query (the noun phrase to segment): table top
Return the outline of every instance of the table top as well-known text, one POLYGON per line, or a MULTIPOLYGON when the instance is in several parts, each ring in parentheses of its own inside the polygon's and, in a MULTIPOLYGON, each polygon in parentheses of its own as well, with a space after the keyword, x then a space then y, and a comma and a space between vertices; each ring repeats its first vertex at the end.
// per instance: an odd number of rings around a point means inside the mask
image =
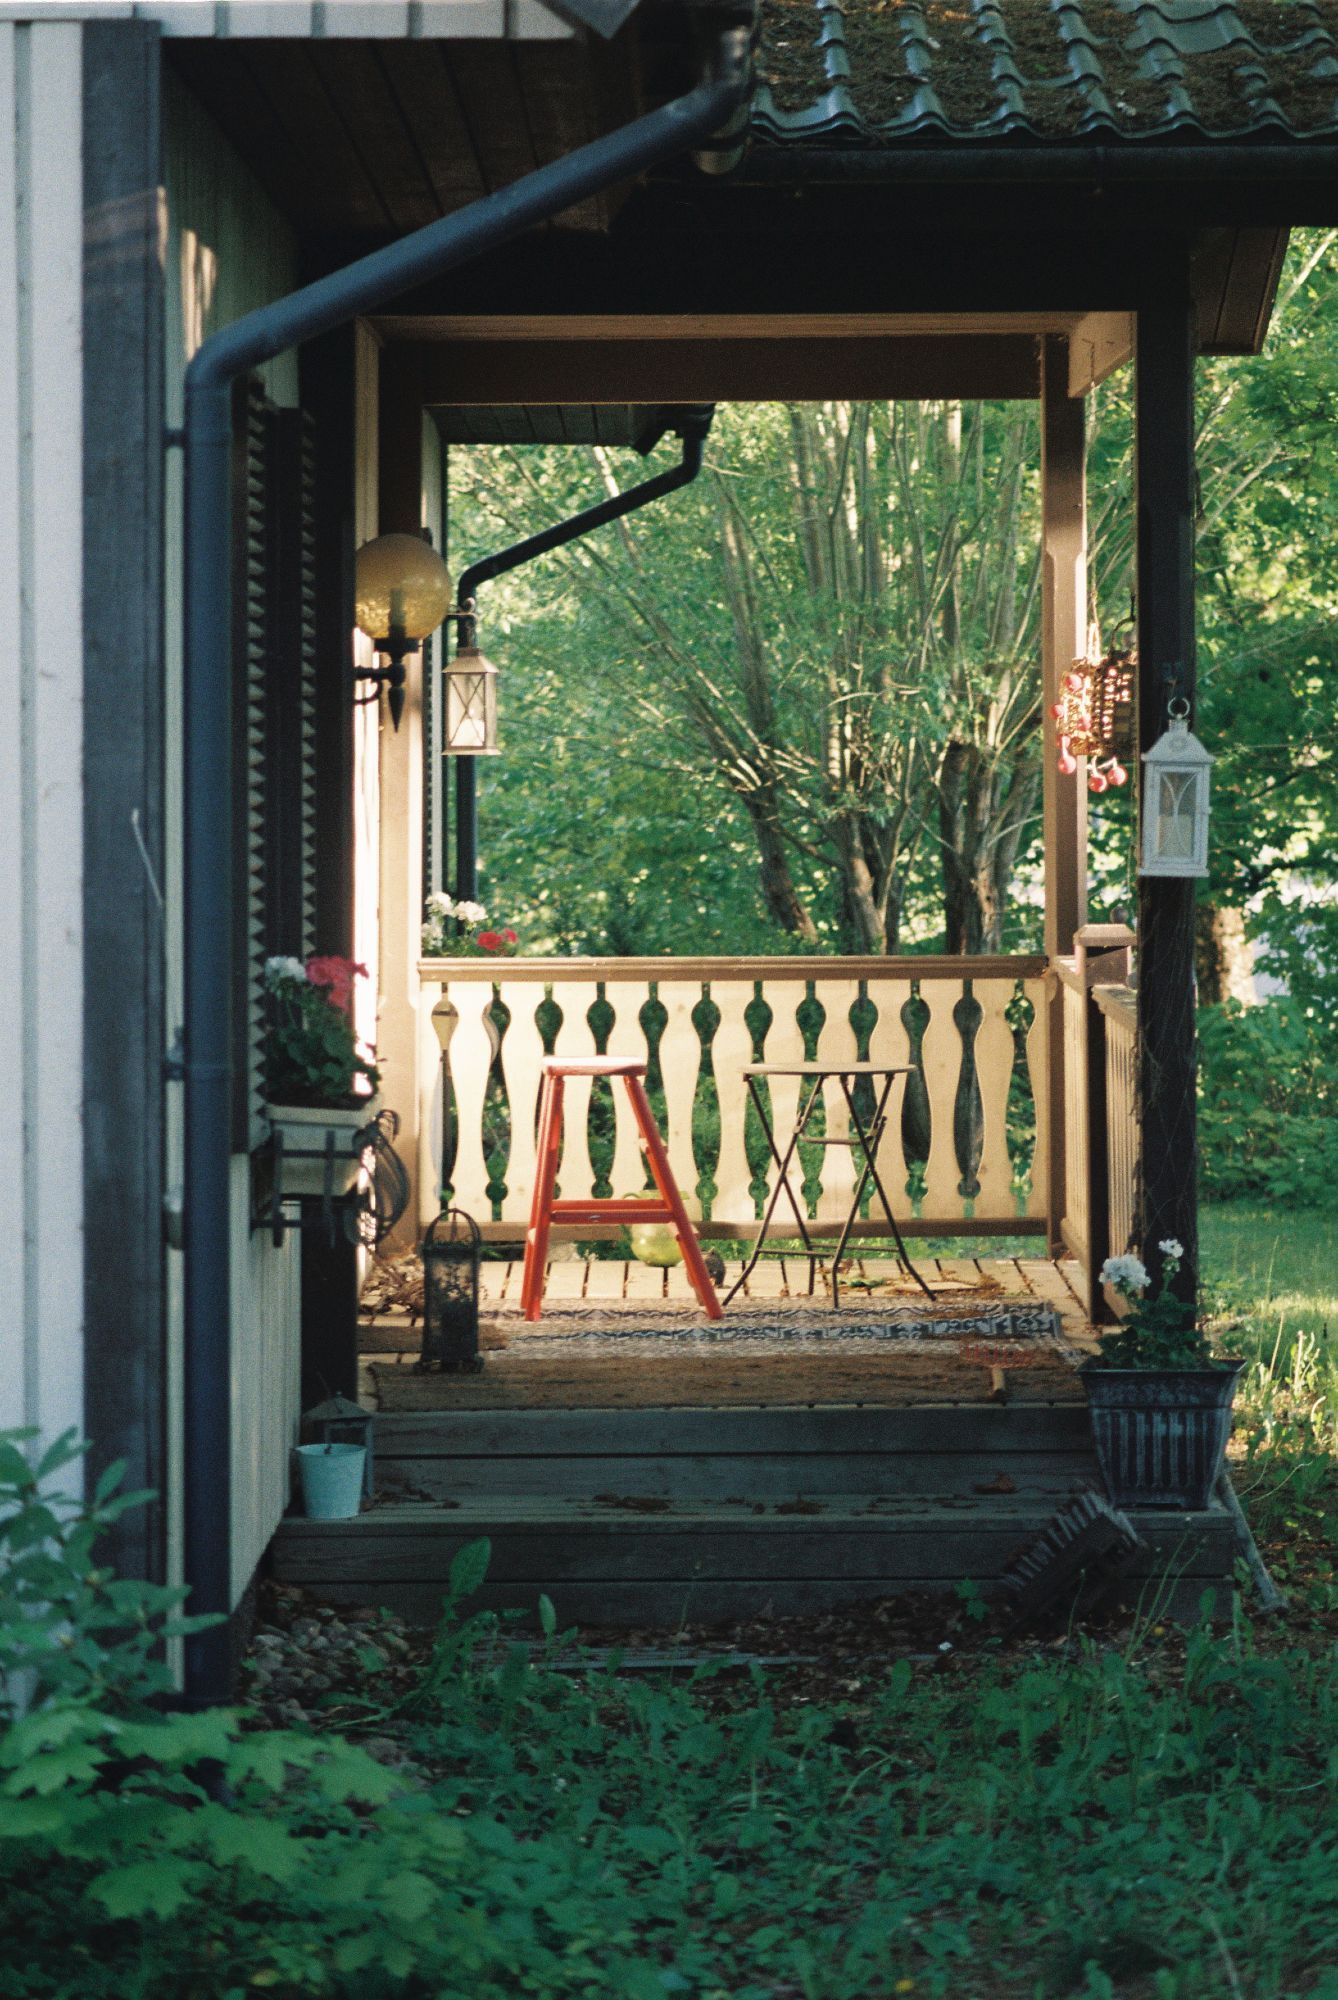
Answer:
POLYGON ((818 1062, 806 1063, 754 1064, 746 1066, 742 1073, 744 1077, 787 1076, 811 1077, 866 1076, 884 1077, 910 1074, 913 1066, 908 1064, 818 1062))

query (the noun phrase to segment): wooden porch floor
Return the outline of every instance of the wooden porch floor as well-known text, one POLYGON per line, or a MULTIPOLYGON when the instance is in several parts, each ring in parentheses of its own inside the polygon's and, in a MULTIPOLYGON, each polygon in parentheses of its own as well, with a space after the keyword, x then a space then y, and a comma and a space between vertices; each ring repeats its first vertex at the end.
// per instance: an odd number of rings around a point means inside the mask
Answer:
MULTIPOLYGON (((695 1302, 682 1267, 664 1273, 634 1262, 570 1258, 549 1265, 545 1318, 508 1346, 520 1284, 520 1262, 484 1265, 483 1370, 478 1375, 419 1375, 415 1369, 422 1331, 405 1316, 385 1315, 363 1325, 361 1398, 374 1408, 401 1411, 517 1409, 770 1407, 873 1404, 891 1407, 988 1401, 991 1385, 988 1369, 964 1366, 948 1353, 942 1361, 887 1343, 874 1353, 796 1342, 796 1352, 754 1351, 728 1341, 729 1314, 719 1349, 702 1343, 658 1354, 609 1352, 544 1337, 565 1306, 607 1303, 621 1318, 637 1303, 681 1308, 685 1327, 698 1323, 695 1302)), ((977 1311, 1004 1305, 1050 1305, 1058 1312, 1068 1347, 1089 1352, 1095 1339, 1078 1296, 1076 1267, 1067 1260, 923 1257, 917 1260, 941 1311, 977 1311)), ((842 1308, 832 1323, 925 1305, 923 1295, 891 1259, 855 1258, 843 1270, 842 1308)), ((811 1309, 807 1260, 775 1258, 761 1263, 739 1299, 774 1309, 778 1328, 795 1312, 811 1309)), ((1009 1402, 1074 1403, 1083 1399, 1071 1362, 1039 1358, 1037 1367, 1009 1375, 1004 1393, 1009 1402)))

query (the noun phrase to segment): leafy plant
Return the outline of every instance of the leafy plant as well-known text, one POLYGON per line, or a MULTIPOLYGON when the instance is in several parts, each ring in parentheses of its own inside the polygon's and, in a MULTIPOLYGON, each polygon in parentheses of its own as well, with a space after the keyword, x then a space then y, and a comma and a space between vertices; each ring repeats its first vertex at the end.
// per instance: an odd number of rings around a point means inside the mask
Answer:
POLYGON ((355 1091, 359 1080, 375 1089, 380 1073, 359 1052, 352 1016, 353 979, 366 976, 366 967, 336 956, 315 956, 304 963, 296 958, 272 957, 266 961, 265 982, 270 998, 271 1018, 266 1047, 266 1091, 272 1104, 351 1108, 367 1100, 355 1091))
POLYGON ((164 1642, 204 1628, 215 1620, 180 1616, 185 1591, 117 1577, 94 1560, 98 1538, 124 1513, 153 1497, 146 1493, 119 1493, 124 1463, 108 1465, 88 1498, 71 1495, 58 1482, 87 1452, 70 1431, 51 1444, 34 1465, 26 1452, 39 1435, 31 1429, 0 1432, 0 1724, 11 1727, 30 1711, 95 1704, 116 1715, 137 1713, 173 1686, 163 1653, 164 1642))
POLYGON ((1155 1370, 1196 1369, 1219 1365, 1193 1307, 1174 1294, 1173 1283, 1183 1258, 1183 1247, 1172 1238, 1158 1245, 1163 1257, 1163 1280, 1153 1293, 1149 1274, 1140 1259, 1129 1254, 1107 1258, 1100 1273, 1101 1282, 1117 1290, 1131 1308, 1116 1331, 1102 1335, 1098 1343, 1101 1361, 1109 1367, 1155 1370))

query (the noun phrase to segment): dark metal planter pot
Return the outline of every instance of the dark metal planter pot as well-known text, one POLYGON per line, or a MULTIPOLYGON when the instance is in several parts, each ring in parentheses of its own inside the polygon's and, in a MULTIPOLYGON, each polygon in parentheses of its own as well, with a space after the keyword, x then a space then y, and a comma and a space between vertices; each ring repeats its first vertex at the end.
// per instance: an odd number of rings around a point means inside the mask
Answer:
POLYGON ((1205 1508, 1222 1465, 1230 1430, 1235 1382, 1245 1362, 1235 1361, 1216 1368, 1168 1371, 1109 1368, 1089 1364, 1080 1370, 1087 1394, 1097 1457, 1112 1503, 1120 1507, 1178 1507, 1193 1510, 1205 1508))

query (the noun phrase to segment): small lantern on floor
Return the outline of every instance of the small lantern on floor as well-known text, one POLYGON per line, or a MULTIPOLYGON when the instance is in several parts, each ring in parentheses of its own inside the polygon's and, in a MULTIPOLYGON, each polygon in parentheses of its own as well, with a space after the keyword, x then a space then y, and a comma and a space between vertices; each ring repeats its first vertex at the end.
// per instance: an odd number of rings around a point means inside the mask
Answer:
POLYGON ((373 1492, 373 1446, 374 1414, 362 1406, 341 1395, 334 1395, 303 1414, 300 1427, 303 1442, 314 1444, 352 1444, 365 1448, 363 1491, 366 1498, 373 1492))
POLYGON ((1189 704, 1179 697, 1168 704, 1169 724, 1166 731, 1142 757, 1145 767, 1142 808, 1142 875, 1156 877, 1202 877, 1208 874, 1209 777, 1214 759, 1188 728, 1189 704))
POLYGON ((444 711, 443 750, 446 756, 476 756, 500 754, 497 738, 497 669, 473 643, 462 646, 455 656, 443 665, 444 711))
POLYGON ((482 1365, 479 1354, 480 1230, 472 1218, 459 1209, 450 1209, 439 1215, 426 1234, 422 1248, 424 1275, 424 1325, 422 1357, 419 1365, 422 1370, 477 1371, 482 1365))

